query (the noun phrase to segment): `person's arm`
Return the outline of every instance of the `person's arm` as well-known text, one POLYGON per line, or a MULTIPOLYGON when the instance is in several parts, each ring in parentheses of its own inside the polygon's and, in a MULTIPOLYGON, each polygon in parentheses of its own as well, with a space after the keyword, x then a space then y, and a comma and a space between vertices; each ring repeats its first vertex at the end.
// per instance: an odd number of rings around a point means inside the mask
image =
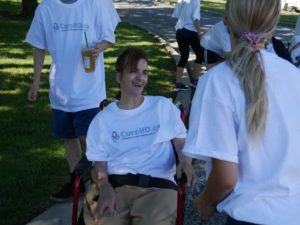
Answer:
POLYGON ((201 35, 201 28, 200 21, 201 20, 198 19, 194 20, 194 25, 197 31, 198 36, 200 37, 201 35))
POLYGON ((187 178, 187 186, 193 186, 196 184, 197 178, 194 171, 192 164, 192 158, 189 157, 182 154, 182 151, 185 140, 184 138, 174 138, 172 141, 177 154, 179 160, 179 164, 177 167, 177 176, 179 179, 184 172, 187 178))
POLYGON ((101 161, 96 161, 94 166, 92 170, 92 178, 96 186, 99 193, 99 197, 96 209, 93 216, 96 223, 100 220, 103 215, 104 211, 107 211, 111 215, 113 215, 116 211, 116 197, 115 192, 113 188, 109 182, 107 174, 107 162, 101 161))
POLYGON ((39 92, 40 82, 41 72, 44 64, 45 54, 45 50, 37 48, 34 48, 34 74, 32 86, 28 93, 28 97, 27 95, 28 101, 33 102, 37 100, 38 90, 39 92))
POLYGON ((213 215, 216 207, 218 203, 225 199, 232 191, 237 181, 237 164, 232 162, 225 161, 216 159, 212 159, 212 169, 208 178, 206 186, 200 195, 195 199, 195 204, 199 211, 202 219, 210 219, 213 215))
POLYGON ((100 42, 101 43, 96 44, 92 50, 92 56, 93 58, 97 58, 101 52, 105 51, 108 48, 112 45, 112 43, 108 41, 104 40, 100 42))

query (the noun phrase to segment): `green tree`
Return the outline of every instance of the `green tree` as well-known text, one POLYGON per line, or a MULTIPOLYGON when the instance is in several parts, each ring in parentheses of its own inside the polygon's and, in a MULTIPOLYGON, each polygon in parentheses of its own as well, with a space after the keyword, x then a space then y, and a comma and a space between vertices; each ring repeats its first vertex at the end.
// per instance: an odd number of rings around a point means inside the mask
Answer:
POLYGON ((38 1, 36 0, 22 0, 22 15, 27 18, 29 17, 33 17, 35 10, 38 4, 38 1))

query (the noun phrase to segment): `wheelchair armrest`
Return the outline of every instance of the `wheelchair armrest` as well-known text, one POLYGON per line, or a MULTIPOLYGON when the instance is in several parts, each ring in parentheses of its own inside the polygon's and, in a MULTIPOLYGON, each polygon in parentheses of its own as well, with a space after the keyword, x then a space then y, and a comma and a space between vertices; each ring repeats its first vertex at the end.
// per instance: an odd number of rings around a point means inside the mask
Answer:
POLYGON ((91 168, 92 164, 92 162, 88 161, 88 160, 85 156, 81 158, 81 159, 76 166, 73 172, 74 175, 79 176, 77 175, 82 175, 91 168))

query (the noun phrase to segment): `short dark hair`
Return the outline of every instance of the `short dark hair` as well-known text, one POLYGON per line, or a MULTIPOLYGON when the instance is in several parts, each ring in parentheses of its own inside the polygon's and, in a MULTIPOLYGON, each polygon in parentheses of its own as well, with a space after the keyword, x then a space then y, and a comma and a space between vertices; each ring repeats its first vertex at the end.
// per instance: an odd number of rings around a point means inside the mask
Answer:
POLYGON ((138 61, 141 59, 143 59, 148 62, 148 57, 146 53, 142 48, 138 47, 130 46, 131 47, 127 47, 119 56, 115 64, 115 71, 121 75, 121 77, 124 73, 132 71, 136 69, 138 61))

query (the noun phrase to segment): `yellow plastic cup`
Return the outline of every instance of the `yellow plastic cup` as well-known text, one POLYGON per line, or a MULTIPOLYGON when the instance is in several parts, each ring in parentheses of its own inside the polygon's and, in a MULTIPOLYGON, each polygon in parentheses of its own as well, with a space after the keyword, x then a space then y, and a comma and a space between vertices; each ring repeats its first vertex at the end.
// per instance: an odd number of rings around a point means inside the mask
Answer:
POLYGON ((90 73, 95 71, 95 60, 92 56, 91 50, 86 48, 84 48, 81 53, 82 55, 82 60, 84 69, 86 73, 90 73))

